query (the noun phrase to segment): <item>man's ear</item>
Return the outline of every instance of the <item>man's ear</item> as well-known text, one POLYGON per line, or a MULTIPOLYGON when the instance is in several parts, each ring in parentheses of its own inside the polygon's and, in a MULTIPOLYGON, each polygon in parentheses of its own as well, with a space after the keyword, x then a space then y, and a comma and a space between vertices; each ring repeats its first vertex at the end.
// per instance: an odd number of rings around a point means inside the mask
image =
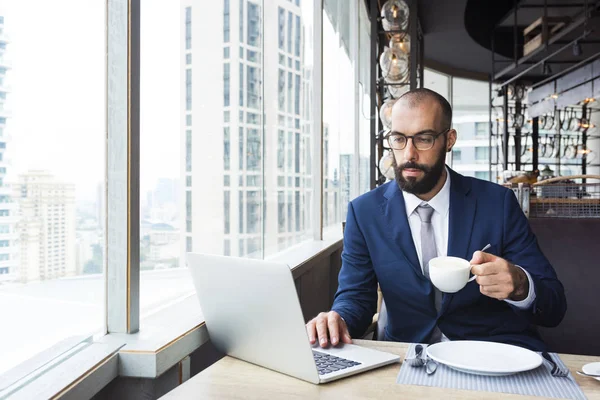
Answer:
POLYGON ((446 150, 447 152, 451 152, 454 145, 455 145, 457 138, 457 134, 456 130, 452 129, 448 130, 446 145, 447 149, 446 150))

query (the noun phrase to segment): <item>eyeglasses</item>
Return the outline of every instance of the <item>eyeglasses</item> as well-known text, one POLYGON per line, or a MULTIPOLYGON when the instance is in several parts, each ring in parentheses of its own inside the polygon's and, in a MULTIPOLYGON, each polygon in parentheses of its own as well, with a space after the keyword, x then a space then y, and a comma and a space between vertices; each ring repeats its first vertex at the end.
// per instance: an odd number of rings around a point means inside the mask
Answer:
POLYGON ((401 150, 405 149, 409 139, 412 139, 414 147, 418 150, 424 151, 431 149, 434 145, 435 141, 439 136, 445 134, 451 129, 449 128, 437 134, 429 133, 421 133, 411 136, 407 136, 403 134, 394 132, 390 133, 387 137, 389 145, 392 149, 397 150, 401 150))

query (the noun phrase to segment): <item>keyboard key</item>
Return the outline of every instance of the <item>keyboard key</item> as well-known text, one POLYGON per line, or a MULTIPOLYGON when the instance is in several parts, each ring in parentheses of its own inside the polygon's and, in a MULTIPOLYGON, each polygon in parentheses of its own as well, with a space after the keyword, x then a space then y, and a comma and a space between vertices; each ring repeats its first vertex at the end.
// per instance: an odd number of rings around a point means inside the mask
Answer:
POLYGON ((358 365, 362 364, 361 363, 324 353, 313 351, 315 361, 318 371, 319 375, 322 375, 338 371, 358 365))

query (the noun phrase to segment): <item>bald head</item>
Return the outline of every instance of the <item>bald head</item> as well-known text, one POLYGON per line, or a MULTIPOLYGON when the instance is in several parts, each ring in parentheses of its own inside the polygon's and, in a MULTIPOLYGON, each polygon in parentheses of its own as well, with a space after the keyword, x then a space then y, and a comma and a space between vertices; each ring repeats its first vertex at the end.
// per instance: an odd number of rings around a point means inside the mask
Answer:
POLYGON ((411 109, 423 106, 427 103, 431 104, 435 104, 438 112, 437 120, 439 121, 439 129, 444 130, 450 128, 452 123, 452 110, 448 101, 442 96, 436 92, 425 88, 421 88, 417 89, 414 89, 403 94, 394 105, 394 109, 402 107, 407 107, 411 109))

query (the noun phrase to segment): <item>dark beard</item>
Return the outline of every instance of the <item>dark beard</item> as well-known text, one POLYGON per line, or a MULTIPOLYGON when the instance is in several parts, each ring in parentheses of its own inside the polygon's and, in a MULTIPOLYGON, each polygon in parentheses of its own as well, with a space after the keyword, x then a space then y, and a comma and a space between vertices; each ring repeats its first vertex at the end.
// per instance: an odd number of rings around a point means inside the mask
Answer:
POLYGON ((431 191, 439 181, 443 173, 445 165, 445 147, 444 145, 435 164, 431 167, 425 165, 412 162, 408 162, 400 166, 397 165, 395 157, 392 157, 393 164, 395 175, 395 179, 397 183, 402 190, 412 194, 418 195, 425 194, 431 191), (418 169, 424 172, 423 177, 419 180, 414 177, 405 178, 402 174, 404 169, 418 169))

